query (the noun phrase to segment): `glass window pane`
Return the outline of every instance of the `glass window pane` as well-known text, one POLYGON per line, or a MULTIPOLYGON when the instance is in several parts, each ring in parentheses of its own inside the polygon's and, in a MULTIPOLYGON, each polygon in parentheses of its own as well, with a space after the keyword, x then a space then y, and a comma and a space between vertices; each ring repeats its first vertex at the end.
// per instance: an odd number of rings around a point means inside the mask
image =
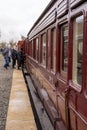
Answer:
POLYGON ((38 38, 36 38, 36 60, 38 60, 38 38))
POLYGON ((56 70, 56 29, 53 29, 52 32, 52 68, 55 73, 56 70))
POLYGON ((50 30, 48 30, 48 57, 47 55, 48 59, 47 61, 48 63, 48 68, 50 68, 51 61, 50 48, 51 47, 50 42, 50 30))
POLYGON ((81 85, 82 83, 82 57, 83 51, 82 53, 83 45, 83 16, 79 16, 81 17, 76 17, 78 18, 74 19, 73 26, 73 69, 72 73, 73 81, 75 84, 81 85))
POLYGON ((32 58, 33 56, 33 39, 32 41, 32 58))
POLYGON ((42 37, 42 64, 46 66, 46 35, 45 33, 42 37))
POLYGON ((62 42, 62 70, 66 72, 67 72, 68 66, 68 27, 69 26, 65 25, 63 26, 62 27, 62 38, 61 36, 62 40, 61 39, 62 42))

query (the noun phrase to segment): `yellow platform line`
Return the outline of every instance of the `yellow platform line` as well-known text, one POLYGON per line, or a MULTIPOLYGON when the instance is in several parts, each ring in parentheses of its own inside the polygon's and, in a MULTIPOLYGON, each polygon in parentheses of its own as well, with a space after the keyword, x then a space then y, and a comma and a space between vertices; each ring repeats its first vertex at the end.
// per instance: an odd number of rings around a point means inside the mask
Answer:
POLYGON ((13 74, 12 89, 11 87, 10 99, 9 104, 7 117, 6 126, 5 130, 37 130, 33 114, 29 98, 25 82, 24 81, 23 75, 21 70, 14 70, 13 74))

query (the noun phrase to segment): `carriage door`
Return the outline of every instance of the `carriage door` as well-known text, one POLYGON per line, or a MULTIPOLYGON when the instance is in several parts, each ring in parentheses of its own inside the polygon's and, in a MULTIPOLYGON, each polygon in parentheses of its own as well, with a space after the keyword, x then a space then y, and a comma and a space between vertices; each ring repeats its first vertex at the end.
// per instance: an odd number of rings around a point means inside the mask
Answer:
POLYGON ((58 67, 59 71, 58 80, 57 95, 58 93, 57 98, 57 102, 59 111, 59 115, 61 119, 62 119, 64 124, 62 125, 66 125, 66 103, 65 103, 66 101, 65 96, 65 92, 67 88, 67 83, 68 67, 68 23, 66 23, 62 25, 59 27, 59 34, 60 34, 58 39, 60 39, 60 43, 59 47, 60 45, 59 54, 59 58, 60 56, 59 60, 60 66, 58 67))
POLYGON ((72 42, 72 57, 71 70, 70 68, 71 74, 70 73, 71 77, 71 80, 69 82, 69 86, 70 88, 68 96, 69 111, 70 125, 70 130, 86 130, 87 128, 85 124, 84 125, 85 120, 84 116, 85 118, 85 113, 87 109, 86 109, 84 105, 85 99, 83 94, 82 93, 82 86, 83 86, 82 82, 83 72, 82 74, 83 68, 82 69, 83 65, 82 67, 83 59, 83 15, 79 15, 81 16, 74 17, 72 21, 73 25, 72 23, 73 27, 72 25, 73 32, 72 37, 73 35, 72 42))

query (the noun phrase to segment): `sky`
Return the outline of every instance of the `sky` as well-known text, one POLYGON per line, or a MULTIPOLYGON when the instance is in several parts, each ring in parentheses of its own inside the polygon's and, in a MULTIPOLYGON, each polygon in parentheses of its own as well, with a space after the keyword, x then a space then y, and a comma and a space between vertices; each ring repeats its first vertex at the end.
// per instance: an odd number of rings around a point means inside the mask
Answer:
POLYGON ((51 0, 0 0, 0 43, 3 42, 7 42, 7 43, 12 40, 15 42, 18 42, 16 41, 21 40, 21 36, 25 36, 26 37, 28 32, 31 28, 35 22, 41 14, 51 0))

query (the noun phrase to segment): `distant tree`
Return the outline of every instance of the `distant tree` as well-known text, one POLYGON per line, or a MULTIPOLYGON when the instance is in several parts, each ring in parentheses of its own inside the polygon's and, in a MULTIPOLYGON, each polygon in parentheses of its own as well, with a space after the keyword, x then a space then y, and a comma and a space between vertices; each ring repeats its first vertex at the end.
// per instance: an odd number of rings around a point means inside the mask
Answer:
POLYGON ((6 42, 2 42, 1 44, 1 48, 5 48, 5 47, 7 43, 6 42))
POLYGON ((9 42, 9 43, 11 46, 12 47, 17 43, 13 41, 13 40, 12 38, 9 42))
POLYGON ((14 42, 12 38, 9 42, 9 43, 11 46, 14 42))

